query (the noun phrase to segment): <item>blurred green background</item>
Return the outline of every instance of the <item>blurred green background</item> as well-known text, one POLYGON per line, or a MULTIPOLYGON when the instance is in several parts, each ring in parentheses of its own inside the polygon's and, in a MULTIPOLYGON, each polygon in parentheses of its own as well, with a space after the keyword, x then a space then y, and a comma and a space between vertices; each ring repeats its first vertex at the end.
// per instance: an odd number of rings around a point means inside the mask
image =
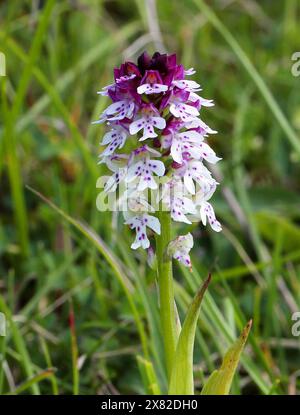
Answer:
POLYGON ((292 75, 292 54, 300 48, 300 1, 212 0, 159 1, 147 0, 95 0, 25 1, 0 1, 0 50, 6 56, 6 77, 1 77, 0 130, 0 310, 7 318, 7 337, 0 337, 0 393, 85 394, 147 393, 153 377, 164 393, 166 387, 154 272, 147 266, 145 253, 129 250, 132 236, 122 223, 122 217, 97 211, 95 203, 98 192, 95 181, 103 172, 96 162, 104 127, 90 125, 108 103, 97 91, 112 81, 112 69, 125 59, 134 60, 143 50, 175 52, 186 67, 194 67, 198 72, 192 77, 203 86, 203 97, 215 99, 215 108, 202 110, 202 119, 220 133, 210 138, 210 144, 223 159, 216 173, 221 183, 213 201, 218 217, 224 226, 222 234, 215 234, 201 225, 188 227, 194 236, 195 244, 192 255, 194 269, 192 273, 176 265, 174 274, 179 312, 182 316, 201 281, 211 270, 213 279, 200 315, 195 348, 195 384, 198 392, 209 372, 219 365, 222 354, 250 317, 254 319, 253 329, 231 392, 237 394, 294 394, 300 391, 300 339, 292 335, 292 314, 300 309, 300 140, 300 78, 292 75), (54 203, 65 213, 59 212, 26 186, 32 187, 54 203), (99 236, 100 240, 80 223, 84 222, 99 236))

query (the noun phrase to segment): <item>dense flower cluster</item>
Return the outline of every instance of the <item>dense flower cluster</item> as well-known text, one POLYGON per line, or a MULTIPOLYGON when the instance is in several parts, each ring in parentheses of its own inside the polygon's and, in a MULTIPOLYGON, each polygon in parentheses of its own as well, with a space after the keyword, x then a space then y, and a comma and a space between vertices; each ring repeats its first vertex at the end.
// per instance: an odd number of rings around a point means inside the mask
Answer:
MULTIPOLYGON (((204 140, 210 134, 216 133, 199 118, 199 112, 202 106, 207 107, 213 106, 213 102, 203 98, 197 94, 201 89, 197 82, 184 78, 195 73, 193 68, 187 70, 176 62, 176 56, 156 53, 151 57, 145 52, 138 58, 137 65, 131 62, 126 62, 114 70, 114 83, 103 88, 99 93, 110 98, 113 103, 106 108, 96 123, 106 123, 109 128, 101 143, 105 148, 100 157, 100 163, 105 163, 112 173, 104 187, 105 192, 115 192, 122 183, 127 185, 126 196, 129 201, 129 210, 124 213, 125 223, 136 231, 136 237, 131 247, 136 250, 139 246, 146 249, 150 246, 147 231, 160 232, 160 222, 153 212, 155 210, 148 202, 148 189, 159 191, 158 198, 164 209, 168 209, 173 220, 188 223, 200 219, 205 226, 208 221, 213 230, 220 232, 221 224, 216 220, 213 208, 209 201, 216 188, 217 183, 203 162, 214 163, 220 160, 204 140)), ((172 242, 172 256, 190 267, 189 251, 193 245, 192 236, 190 234, 178 238, 172 242)))

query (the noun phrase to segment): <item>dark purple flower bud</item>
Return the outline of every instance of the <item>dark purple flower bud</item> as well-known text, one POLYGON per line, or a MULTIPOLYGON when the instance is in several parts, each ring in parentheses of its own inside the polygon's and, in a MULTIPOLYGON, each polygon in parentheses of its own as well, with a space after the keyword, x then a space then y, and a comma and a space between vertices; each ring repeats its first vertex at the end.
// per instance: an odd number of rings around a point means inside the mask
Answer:
POLYGON ((151 59, 147 52, 143 52, 143 54, 139 56, 137 60, 138 64, 138 67, 142 75, 144 75, 145 72, 150 66, 151 59))

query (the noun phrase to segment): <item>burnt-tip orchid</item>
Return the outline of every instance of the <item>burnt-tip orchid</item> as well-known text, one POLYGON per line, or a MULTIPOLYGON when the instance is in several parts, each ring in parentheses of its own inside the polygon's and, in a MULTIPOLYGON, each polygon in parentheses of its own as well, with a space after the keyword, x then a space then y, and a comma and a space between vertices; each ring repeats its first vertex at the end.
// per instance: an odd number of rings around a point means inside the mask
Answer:
MULTIPOLYGON (((189 232, 179 236, 172 225, 175 221, 181 229, 201 221, 204 226, 209 225, 215 233, 222 230, 211 203, 211 199, 218 185, 209 168, 211 164, 217 163, 220 159, 206 141, 210 135, 217 133, 201 119, 203 107, 213 107, 213 101, 200 96, 201 86, 194 80, 187 78, 195 74, 194 68, 186 69, 177 62, 176 55, 161 54, 157 52, 151 57, 145 52, 137 59, 137 63, 126 62, 114 70, 114 82, 104 87, 98 94, 112 101, 95 123, 106 123, 107 129, 101 142, 102 150, 99 161, 110 173, 100 183, 105 187, 100 197, 113 200, 113 209, 123 212, 124 222, 136 234, 130 247, 134 250, 141 248, 147 251, 147 262, 150 268, 155 269, 160 321, 160 331, 164 348, 164 361, 165 365, 167 390, 169 395, 191 395, 195 392, 193 376, 193 350, 197 324, 202 299, 210 281, 210 274, 194 297, 181 326, 181 315, 177 312, 173 271, 173 259, 194 273, 190 253, 194 245, 193 235, 189 232)), ((251 324, 246 327, 237 343, 229 349, 220 371, 214 371, 202 390, 203 394, 222 394, 228 393, 241 351, 244 346, 251 324)), ((145 358, 139 361, 151 392, 160 393, 158 378, 146 349, 145 358), (144 369, 145 362, 149 371, 144 369)), ((139 328, 143 345, 148 343, 143 331, 143 322, 139 321, 139 328)), ((147 286, 144 282, 136 286, 142 290, 144 299, 147 286)), ((136 273, 141 272, 145 268, 136 266, 136 273)), ((182 273, 188 275, 188 270, 182 268, 182 273)), ((148 313, 152 312, 152 302, 148 313)))
MULTIPOLYGON (((215 133, 200 117, 201 108, 213 106, 213 102, 198 95, 201 88, 197 81, 185 78, 195 74, 194 68, 186 69, 177 62, 176 55, 161 54, 157 52, 151 57, 145 52, 138 58, 137 63, 126 62, 114 70, 114 83, 104 87, 98 94, 108 97, 112 102, 103 112, 95 123, 106 123, 108 128, 101 142, 104 148, 100 156, 100 163, 105 163, 112 173, 105 183, 104 191, 108 193, 116 191, 121 183, 130 186, 130 190, 125 195, 130 199, 131 195, 151 189, 157 191, 156 199, 162 211, 168 211, 173 221, 188 223, 201 220, 204 226, 208 222, 215 232, 221 231, 221 225, 216 219, 212 205, 208 202, 216 188, 217 184, 207 167, 210 163, 217 163, 220 159, 205 141, 208 136, 215 133)), ((131 246, 134 250, 139 247, 146 249, 150 247, 152 233, 160 234, 160 221, 155 212, 148 216, 147 209, 131 212, 130 201, 126 205, 129 210, 124 213, 125 221, 136 233, 136 238, 131 246)), ((187 266, 191 266, 188 253, 193 245, 192 234, 176 238, 178 248, 172 256, 187 266)))

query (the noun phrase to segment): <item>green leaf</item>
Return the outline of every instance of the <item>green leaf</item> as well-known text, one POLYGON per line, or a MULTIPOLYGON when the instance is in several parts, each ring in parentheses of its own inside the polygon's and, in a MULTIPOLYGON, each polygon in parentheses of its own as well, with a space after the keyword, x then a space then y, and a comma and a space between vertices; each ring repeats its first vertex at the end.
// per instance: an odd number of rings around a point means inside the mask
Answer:
POLYGON ((193 369, 193 355, 194 343, 196 328, 202 300, 211 278, 210 274, 194 298, 189 308, 181 331, 176 349, 174 363, 172 369, 170 381, 169 392, 170 395, 190 395, 194 394, 193 369))
POLYGON ((146 359, 139 355, 138 354, 137 359, 138 365, 147 389, 147 393, 148 393, 152 395, 161 395, 161 391, 158 382, 153 365, 151 361, 146 359))
POLYGON ((202 390, 201 395, 228 395, 229 393, 233 378, 239 362, 240 356, 244 348, 252 324, 252 320, 250 320, 244 329, 240 337, 236 341, 228 350, 225 355, 221 366, 219 370, 215 370, 210 376, 202 390))
POLYGON ((32 387, 40 382, 45 379, 48 378, 52 377, 54 375, 55 369, 53 368, 49 368, 47 369, 42 371, 36 375, 27 380, 21 384, 15 389, 11 392, 6 395, 17 395, 32 387))

